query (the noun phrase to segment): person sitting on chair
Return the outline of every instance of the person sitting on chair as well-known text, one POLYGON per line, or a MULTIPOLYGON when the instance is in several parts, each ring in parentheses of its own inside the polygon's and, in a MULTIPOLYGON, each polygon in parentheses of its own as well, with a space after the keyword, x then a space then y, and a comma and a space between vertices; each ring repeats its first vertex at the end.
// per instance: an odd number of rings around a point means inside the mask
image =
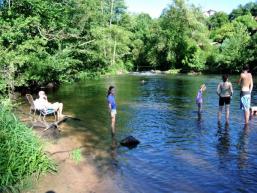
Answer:
POLYGON ((46 110, 53 110, 57 112, 57 115, 58 119, 62 118, 63 116, 62 112, 63 108, 63 103, 59 103, 59 102, 52 103, 48 102, 47 97, 44 91, 39 91, 38 96, 39 94, 39 98, 34 101, 35 105, 36 105, 37 109, 46 110))

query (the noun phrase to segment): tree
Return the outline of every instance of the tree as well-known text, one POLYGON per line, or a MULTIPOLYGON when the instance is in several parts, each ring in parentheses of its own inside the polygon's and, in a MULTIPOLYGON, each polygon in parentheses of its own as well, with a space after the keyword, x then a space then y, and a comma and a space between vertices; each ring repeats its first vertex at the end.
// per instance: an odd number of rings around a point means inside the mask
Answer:
POLYGON ((232 10, 232 11, 229 15, 230 20, 233 20, 240 16, 247 15, 251 14, 252 15, 255 17, 257 16, 257 2, 250 2, 246 4, 244 5, 245 6, 241 5, 236 9, 232 10))
POLYGON ((246 14, 248 15, 238 16, 234 21, 244 24, 247 28, 249 32, 250 32, 254 31, 257 27, 257 22, 254 17, 250 14, 246 14))
POLYGON ((243 24, 239 23, 234 23, 235 26, 234 31, 231 36, 231 37, 225 39, 220 48, 221 54, 218 60, 221 69, 225 69, 231 72, 239 72, 244 64, 246 63, 248 57, 246 52, 246 48, 250 40, 250 37, 246 27, 243 24))
POLYGON ((208 39, 209 35, 204 16, 203 15, 201 9, 191 6, 190 8, 183 0, 174 0, 170 7, 164 10, 162 15, 159 20, 160 24, 160 29, 158 37, 158 41, 155 46, 155 51, 157 57, 157 61, 161 69, 180 68, 186 71, 194 70, 198 71, 199 70, 204 69, 204 67, 206 56, 204 56, 204 50, 208 50, 210 43, 208 39))
POLYGON ((127 54, 129 54, 130 50, 129 45, 130 41, 131 33, 123 28, 116 25, 112 25, 111 27, 99 27, 94 29, 93 33, 96 40, 94 43, 95 47, 95 54, 99 55, 102 61, 109 70, 113 68, 113 70, 119 68, 119 64, 121 68, 126 68, 124 65, 124 61, 121 59, 124 59, 127 54))
POLYGON ((219 28, 225 24, 229 23, 229 19, 227 14, 224 12, 216 12, 215 14, 209 17, 208 22, 209 29, 213 30, 219 28))

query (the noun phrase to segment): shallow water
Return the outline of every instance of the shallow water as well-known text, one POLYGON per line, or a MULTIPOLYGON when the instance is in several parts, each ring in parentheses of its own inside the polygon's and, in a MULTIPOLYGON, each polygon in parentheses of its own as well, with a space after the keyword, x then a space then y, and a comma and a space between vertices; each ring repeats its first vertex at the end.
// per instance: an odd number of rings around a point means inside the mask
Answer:
MULTIPOLYGON (((257 117, 252 119, 248 128, 244 127, 243 120, 243 115, 239 107, 239 87, 236 83, 236 77, 231 78, 235 92, 232 100, 230 122, 229 126, 225 126, 224 115, 222 124, 218 126, 217 121, 218 98, 216 94, 216 88, 220 80, 220 76, 153 75, 146 74, 142 75, 137 74, 111 77, 93 81, 87 81, 63 86, 57 91, 49 94, 49 101, 62 101, 64 105, 64 113, 72 114, 81 119, 79 123, 75 121, 68 124, 72 131, 80 130, 91 133, 93 137, 87 139, 86 143, 90 143, 94 149, 106 152, 108 156, 95 156, 93 160, 101 173, 110 175, 122 190, 129 193, 179 193, 190 192, 237 193, 257 192, 257 117), (131 134, 141 141, 137 148, 129 149, 122 147, 113 146, 110 134, 110 123, 106 101, 106 91, 109 85, 114 85, 116 89, 116 100, 118 105, 117 126, 117 141, 131 134), (202 83, 206 83, 207 89, 204 95, 203 113, 198 116, 195 100, 196 93, 202 83), (144 79, 145 83, 140 82, 144 79)), ((257 105, 257 88, 254 89, 252 103, 257 105)))

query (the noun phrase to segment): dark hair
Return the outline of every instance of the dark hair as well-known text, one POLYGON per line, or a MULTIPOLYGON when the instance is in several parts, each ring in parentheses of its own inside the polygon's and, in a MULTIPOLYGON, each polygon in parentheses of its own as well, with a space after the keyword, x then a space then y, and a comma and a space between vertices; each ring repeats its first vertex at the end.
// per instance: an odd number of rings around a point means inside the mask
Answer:
POLYGON ((229 75, 226 74, 222 75, 222 78, 223 82, 226 82, 228 78, 228 76, 229 75))
POLYGON ((244 70, 242 71, 248 71, 249 69, 249 65, 247 64, 245 65, 244 65, 242 69, 244 70))
POLYGON ((111 94, 111 90, 115 87, 114 86, 110 86, 107 93, 107 97, 111 94))

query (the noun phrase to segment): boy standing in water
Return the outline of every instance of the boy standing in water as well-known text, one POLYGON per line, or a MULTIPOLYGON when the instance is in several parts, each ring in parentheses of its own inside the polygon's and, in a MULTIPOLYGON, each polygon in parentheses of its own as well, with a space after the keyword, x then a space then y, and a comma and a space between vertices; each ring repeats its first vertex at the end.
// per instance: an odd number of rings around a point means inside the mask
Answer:
POLYGON ((196 103, 198 107, 198 113, 201 113, 202 109, 202 105, 203 101, 202 94, 206 89, 206 88, 205 84, 202 84, 198 92, 196 99, 196 103))
POLYGON ((110 86, 108 90, 107 96, 108 106, 111 117, 111 122, 112 136, 116 135, 115 134, 115 130, 116 114, 117 114, 116 107, 115 94, 115 90, 114 86, 110 86))
POLYGON ((229 109, 230 105, 231 97, 233 94, 233 90, 231 82, 228 82, 228 75, 223 75, 222 78, 223 80, 224 81, 219 83, 217 89, 217 93, 219 97, 219 103, 218 120, 219 124, 221 120, 221 116, 224 104, 225 104, 226 116, 226 122, 228 125, 229 121, 229 109))
POLYGON ((240 98, 241 109, 244 111, 245 124, 247 125, 249 121, 250 111, 251 98, 251 94, 253 87, 253 82, 251 73, 247 72, 249 71, 249 67, 247 65, 243 67, 243 71, 240 75, 239 83, 241 87, 240 98))

